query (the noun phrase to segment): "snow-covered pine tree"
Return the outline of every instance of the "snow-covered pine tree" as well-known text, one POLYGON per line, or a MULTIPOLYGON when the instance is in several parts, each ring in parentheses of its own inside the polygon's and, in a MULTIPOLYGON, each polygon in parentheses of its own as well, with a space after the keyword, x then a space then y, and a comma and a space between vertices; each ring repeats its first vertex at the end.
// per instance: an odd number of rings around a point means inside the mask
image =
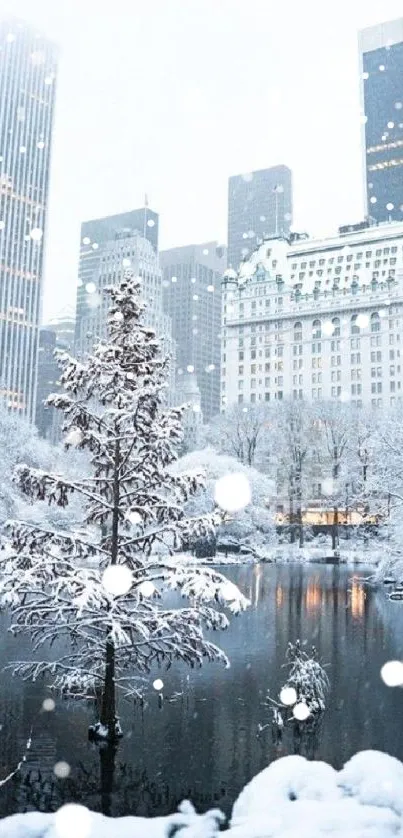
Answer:
POLYGON ((66 694, 99 696, 101 708, 95 734, 110 740, 120 733, 116 710, 116 693, 119 688, 127 695, 138 695, 139 683, 154 665, 168 665, 179 659, 194 667, 205 660, 227 662, 224 652, 204 637, 203 630, 223 628, 229 624, 225 613, 217 608, 217 602, 235 614, 249 604, 236 587, 213 568, 202 568, 180 551, 195 538, 207 535, 221 518, 220 511, 194 518, 185 516, 184 503, 203 486, 203 476, 195 472, 176 474, 172 468, 182 436, 182 408, 167 408, 165 395, 168 361, 162 357, 155 333, 144 325, 145 304, 140 297, 141 281, 127 272, 121 285, 105 289, 110 299, 107 339, 96 346, 91 356, 81 363, 62 351, 59 356, 65 393, 50 396, 49 403, 64 411, 65 444, 90 452, 91 476, 72 479, 21 464, 15 478, 25 496, 65 507, 74 492, 85 498, 85 519, 79 533, 71 533, 14 522, 8 523, 8 539, 0 556, 0 593, 2 604, 12 606, 14 632, 30 632, 35 653, 58 640, 65 653, 55 659, 14 663, 14 672, 28 678, 52 675, 52 685, 66 694), (176 589, 191 600, 188 607, 168 607, 163 590, 176 589))

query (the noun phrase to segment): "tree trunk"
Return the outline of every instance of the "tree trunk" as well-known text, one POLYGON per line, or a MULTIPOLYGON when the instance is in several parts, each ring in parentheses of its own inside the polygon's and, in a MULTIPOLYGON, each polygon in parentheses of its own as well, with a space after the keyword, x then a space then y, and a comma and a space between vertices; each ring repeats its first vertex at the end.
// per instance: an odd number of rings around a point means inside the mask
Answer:
POLYGON ((294 518, 294 504, 293 489, 291 489, 289 500, 289 515, 290 537, 290 542, 293 543, 295 542, 294 518))
POLYGON ((116 707, 115 684, 115 649, 113 641, 108 637, 106 644, 105 674, 101 706, 100 721, 102 726, 108 730, 108 739, 114 739, 116 732, 116 707))
POLYGON ((113 816, 112 807, 112 797, 115 768, 116 744, 109 742, 100 748, 100 769, 101 791, 101 810, 103 815, 109 816, 113 816))
POLYGON ((297 499, 297 521, 298 531, 299 547, 302 548, 304 544, 304 531, 303 527, 302 506, 302 498, 301 475, 301 471, 299 468, 297 475, 297 493, 296 491, 297 499))
MULTIPOLYGON (((115 645, 111 638, 112 626, 107 626, 107 633, 105 655, 105 671, 101 707, 100 722, 107 732, 107 739, 112 742, 117 738, 118 732, 118 724, 116 714, 115 664, 115 645)), ((120 457, 120 444, 118 439, 115 444, 114 469, 113 494, 113 504, 111 538, 110 552, 111 558, 110 565, 116 565, 118 556, 119 516, 120 490, 119 479, 120 457)))
POLYGON ((339 524, 338 517, 338 507, 334 506, 333 512, 332 533, 332 549, 335 550, 339 545, 339 533, 338 522, 339 524))

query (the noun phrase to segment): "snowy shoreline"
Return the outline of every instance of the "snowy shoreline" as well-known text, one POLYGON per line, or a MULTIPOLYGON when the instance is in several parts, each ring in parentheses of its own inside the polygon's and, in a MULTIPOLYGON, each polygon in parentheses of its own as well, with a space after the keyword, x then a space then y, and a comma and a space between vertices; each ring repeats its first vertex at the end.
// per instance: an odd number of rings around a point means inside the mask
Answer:
MULTIPOLYGON (((340 772, 323 762, 306 760, 303 756, 288 756, 276 760, 254 777, 243 789, 234 804, 230 822, 224 833, 230 838, 303 838, 319 838, 330 835, 348 838, 382 838, 403 833, 403 764, 393 757, 378 751, 364 751, 358 753, 347 762, 340 772)), ((226 819, 219 810, 213 809, 198 816, 191 803, 183 802, 177 813, 164 817, 147 818, 132 816, 111 819, 75 803, 66 804, 54 814, 30 813, 10 816, 0 821, 0 838, 69 838, 74 835, 84 838, 128 838, 199 838, 217 838, 226 819)))
MULTIPOLYGON (((196 559, 197 563, 217 566, 236 565, 253 565, 261 563, 286 564, 338 564, 376 566, 380 560, 382 547, 365 549, 361 547, 357 549, 352 548, 346 549, 342 547, 335 551, 321 547, 305 547, 301 548, 290 545, 283 545, 267 550, 256 550, 252 549, 251 553, 219 553, 212 559, 196 559)), ((194 557, 190 561, 195 562, 194 557)))

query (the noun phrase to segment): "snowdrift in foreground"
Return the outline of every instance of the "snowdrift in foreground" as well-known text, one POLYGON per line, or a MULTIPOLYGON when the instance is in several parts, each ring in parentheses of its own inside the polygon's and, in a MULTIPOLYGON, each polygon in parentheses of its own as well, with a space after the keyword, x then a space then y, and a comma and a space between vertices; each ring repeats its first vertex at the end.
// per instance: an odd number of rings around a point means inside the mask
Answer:
MULTIPOLYGON (((334 836, 346 838, 385 838, 403 834, 403 764, 396 759, 378 751, 367 751, 356 754, 339 773, 325 763, 308 761, 300 756, 290 756, 277 760, 250 781, 234 804, 231 822, 227 832, 228 838, 316 838, 334 836)), ((0 838, 87 838, 167 838, 218 838, 223 818, 216 809, 198 816, 190 803, 184 803, 177 814, 166 817, 148 819, 133 817, 120 818, 112 821, 101 815, 91 813, 82 806, 69 805, 50 815, 33 813, 13 816, 0 822, 0 838)))

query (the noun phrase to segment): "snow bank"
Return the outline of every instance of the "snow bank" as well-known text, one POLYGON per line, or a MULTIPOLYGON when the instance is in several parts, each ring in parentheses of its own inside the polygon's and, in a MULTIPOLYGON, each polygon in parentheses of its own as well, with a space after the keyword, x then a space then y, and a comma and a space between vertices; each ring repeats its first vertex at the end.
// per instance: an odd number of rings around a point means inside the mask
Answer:
MULTIPOLYGON (((251 780, 241 793, 234 805, 230 827, 225 831, 229 838, 368 838, 385 838, 403 834, 403 765, 397 759, 376 751, 366 751, 356 754, 339 773, 323 762, 311 762, 300 756, 290 756, 277 760, 251 780)), ((167 817, 151 818, 124 817, 112 821, 99 814, 91 813, 81 805, 69 804, 54 814, 36 814, 16 815, 0 821, 0 838, 46 838, 116 838, 175 838, 218 838, 223 816, 216 809, 198 816, 190 803, 184 802, 176 814, 167 817)))
POLYGON ((337 836, 345 838, 382 838, 403 833, 403 765, 394 758, 376 751, 365 751, 354 756, 339 773, 322 762, 311 762, 300 756, 285 757, 273 763, 254 778, 241 793, 233 808, 229 838, 311 838, 323 836, 337 836))

